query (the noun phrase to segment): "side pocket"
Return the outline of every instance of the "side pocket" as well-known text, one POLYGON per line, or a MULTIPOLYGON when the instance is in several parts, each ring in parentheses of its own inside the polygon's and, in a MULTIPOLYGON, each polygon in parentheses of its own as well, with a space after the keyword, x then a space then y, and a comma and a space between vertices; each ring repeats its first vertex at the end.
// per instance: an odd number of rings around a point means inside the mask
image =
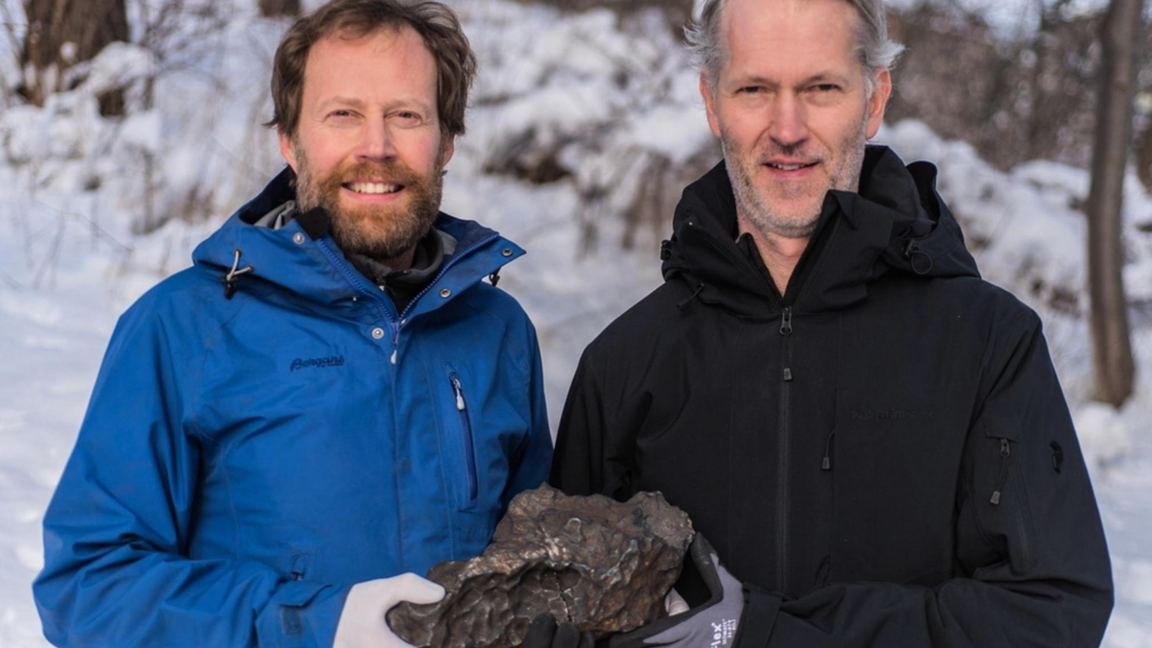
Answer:
POLYGON ((474 501, 478 494, 478 483, 473 433, 463 387, 457 373, 453 372, 448 376, 454 393, 456 408, 459 415, 460 429, 466 467, 468 490, 468 502, 474 501))
POLYGON ((294 581, 299 581, 304 579, 307 570, 309 555, 306 551, 300 550, 294 550, 292 558, 292 564, 289 576, 289 580, 294 581))
POLYGON ((991 484, 985 483, 988 490, 976 491, 975 496, 986 501, 992 517, 1001 519, 1000 530, 1008 536, 1009 548, 1009 558, 1016 570, 1023 569, 1031 563, 1031 527, 1024 481, 1022 474, 1024 462, 1021 434, 1018 421, 1011 419, 987 422, 984 431, 986 442, 981 452, 989 467, 986 474, 992 476, 991 484))
POLYGON ((1010 471, 1011 449, 1012 442, 1007 438, 1002 437, 998 438, 1000 445, 1000 454, 1001 458, 1000 463, 999 475, 989 501, 993 505, 1000 505, 1002 497, 1002 491, 1007 481, 1010 471))
MULTIPOLYGON (((298 639, 304 636, 304 623, 301 613, 301 605, 285 605, 281 610, 282 631, 288 638, 298 639)), ((289 577, 289 581, 302 581, 306 576, 309 555, 306 551, 293 549, 289 577)))

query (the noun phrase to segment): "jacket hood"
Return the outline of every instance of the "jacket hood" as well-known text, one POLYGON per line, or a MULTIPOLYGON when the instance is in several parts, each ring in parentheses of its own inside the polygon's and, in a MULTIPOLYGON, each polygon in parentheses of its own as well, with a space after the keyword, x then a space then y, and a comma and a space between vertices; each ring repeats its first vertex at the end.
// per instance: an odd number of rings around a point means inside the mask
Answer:
MULTIPOLYGON (((321 209, 299 214, 287 206, 295 200, 294 173, 287 167, 257 196, 234 213, 221 227, 194 250, 192 257, 195 264, 219 273, 223 284, 221 298, 227 298, 254 282, 269 282, 324 307, 379 293, 378 289, 348 261, 328 232, 328 216, 321 209)), ((456 218, 441 212, 432 226, 445 242, 444 257, 439 274, 431 284, 453 296, 485 277, 496 275, 502 266, 524 254, 523 250, 494 231, 477 223, 456 218)), ((412 303, 412 313, 430 309, 412 303)))
POLYGON ((868 145, 865 153, 859 193, 833 190, 826 195, 818 225, 793 274, 785 294, 781 296, 760 269, 736 245, 738 231, 733 190, 723 161, 685 190, 673 219, 673 234, 662 250, 664 280, 685 281, 700 300, 721 305, 741 315, 764 315, 768 304, 794 305, 808 312, 839 309, 866 298, 869 283, 891 271, 929 278, 979 276, 975 261, 966 249, 960 228, 935 189, 936 167, 924 161, 907 165, 888 147, 868 145))

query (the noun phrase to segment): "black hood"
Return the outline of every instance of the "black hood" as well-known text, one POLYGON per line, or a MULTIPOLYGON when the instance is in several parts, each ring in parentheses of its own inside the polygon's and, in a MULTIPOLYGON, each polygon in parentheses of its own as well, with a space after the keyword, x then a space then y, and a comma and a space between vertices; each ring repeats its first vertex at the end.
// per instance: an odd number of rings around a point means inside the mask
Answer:
POLYGON ((976 263, 967 250, 959 226, 935 190, 936 167, 924 161, 907 165, 887 147, 869 145, 866 150, 859 192, 828 191, 818 225, 793 274, 787 291, 782 297, 761 270, 738 247, 735 199, 723 161, 686 189, 674 215, 673 235, 663 248, 665 281, 685 281, 699 300, 721 306, 745 316, 767 316, 777 311, 778 304, 793 305, 807 312, 841 309, 866 297, 869 283, 891 271, 929 278, 979 276, 976 263))

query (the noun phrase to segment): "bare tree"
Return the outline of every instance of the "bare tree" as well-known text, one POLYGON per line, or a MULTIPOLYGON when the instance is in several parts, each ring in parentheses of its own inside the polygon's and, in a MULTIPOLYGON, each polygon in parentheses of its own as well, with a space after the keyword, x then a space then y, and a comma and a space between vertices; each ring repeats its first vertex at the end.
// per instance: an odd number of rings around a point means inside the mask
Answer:
MULTIPOLYGON (((33 105, 43 105, 44 100, 51 94, 68 88, 68 70, 78 64, 93 59, 108 43, 129 40, 129 28, 124 0, 22 0, 28 23, 28 27, 20 52, 20 62, 24 77, 16 91, 33 105)), ((106 116, 123 115, 125 106, 123 89, 113 89, 99 96, 100 112, 106 116)))
POLYGON ((929 0, 905 9, 889 11, 890 26, 896 40, 905 44, 910 52, 897 63, 893 96, 886 115, 891 123, 909 117, 925 122, 938 134, 949 139, 962 139, 972 144, 982 157, 1003 171, 1029 160, 1048 159, 1084 167, 1089 164, 1094 116, 1092 99, 1097 77, 1099 12, 1076 12, 1067 10, 1074 0, 1037 0, 1038 26, 1006 32, 991 25, 982 11, 966 10, 953 0, 929 0))
POLYGON ((259 0, 258 4, 261 15, 265 17, 292 16, 299 16, 301 12, 301 5, 300 0, 259 0))
POLYGON ((1085 210, 1088 217, 1088 258, 1089 292, 1092 305, 1090 319, 1093 347, 1097 399, 1118 407, 1132 394, 1135 373, 1122 271, 1124 260, 1122 237, 1122 193, 1132 131, 1133 103, 1144 35, 1143 0, 1111 0, 1101 30, 1102 58, 1095 144, 1092 157, 1090 190, 1085 210))
POLYGON ((669 19, 670 23, 677 29, 688 21, 692 14, 694 0, 516 0, 524 4, 540 4, 552 6, 564 11, 573 12, 583 12, 597 8, 607 8, 622 16, 632 14, 644 9, 653 8, 661 10, 669 19))

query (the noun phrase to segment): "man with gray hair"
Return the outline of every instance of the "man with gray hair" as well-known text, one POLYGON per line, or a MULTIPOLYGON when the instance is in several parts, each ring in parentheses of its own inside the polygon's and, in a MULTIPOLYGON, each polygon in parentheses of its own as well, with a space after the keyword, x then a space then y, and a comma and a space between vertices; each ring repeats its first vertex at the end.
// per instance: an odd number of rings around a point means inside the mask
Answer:
POLYGON ((699 535, 676 591, 689 609, 610 640, 613 646, 1086 646, 1099 644, 1113 603, 1108 551, 1085 464, 1036 314, 1008 293, 982 280, 956 223, 934 188, 936 168, 922 161, 906 166, 890 149, 866 144, 878 131, 891 90, 890 67, 902 48, 888 40, 881 0, 708 0, 688 36, 701 64, 700 88, 711 130, 722 144, 724 161, 685 190, 662 253, 665 283, 614 322, 587 348, 580 362, 561 421, 550 482, 571 494, 603 493, 619 499, 656 489, 691 516, 699 535))

